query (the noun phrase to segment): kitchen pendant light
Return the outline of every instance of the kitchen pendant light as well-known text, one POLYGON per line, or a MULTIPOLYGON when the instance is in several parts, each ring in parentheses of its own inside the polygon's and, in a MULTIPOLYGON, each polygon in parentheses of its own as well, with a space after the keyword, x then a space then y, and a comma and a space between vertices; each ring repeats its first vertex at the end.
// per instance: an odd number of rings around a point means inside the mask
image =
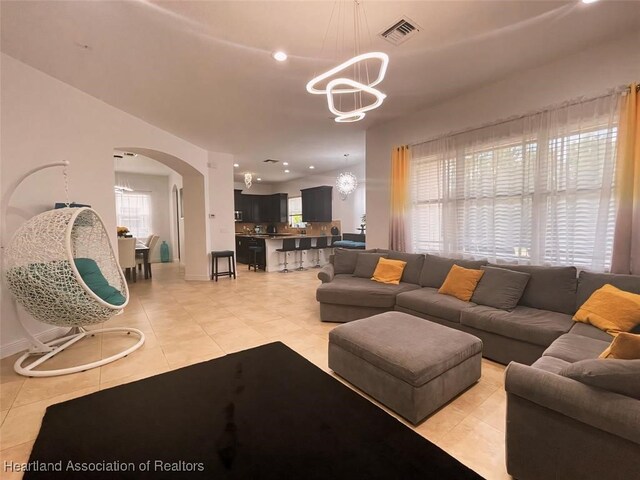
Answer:
MULTIPOLYGON (((355 56, 341 63, 335 67, 311 79, 305 87, 310 94, 326 96, 329 110, 336 116, 335 121, 339 123, 357 122, 365 117, 367 112, 379 107, 386 98, 385 94, 374 88, 384 80, 389 61, 388 55, 382 52, 361 53, 361 36, 364 32, 362 27, 366 27, 370 44, 371 38, 366 15, 358 0, 353 1, 353 46, 348 51, 355 52, 355 56), (374 79, 369 73, 370 64, 379 62, 378 72, 374 79), (363 95, 373 97, 373 101, 369 103, 363 102, 363 95)), ((345 50, 346 12, 346 1, 335 1, 322 46, 321 55, 326 41, 332 26, 332 21, 337 7, 336 46, 336 59, 345 50), (340 18, 344 20, 340 26, 340 18)))
POLYGON ((252 174, 250 173, 245 173, 244 175, 244 179, 245 185, 247 189, 250 189, 252 185, 252 174))
MULTIPOLYGON (((349 194, 353 193, 357 187, 358 183, 357 178, 354 174, 348 171, 346 171, 339 174, 336 180, 336 186, 341 196, 342 200, 346 200, 349 194)), ((345 163, 348 163, 349 154, 345 154, 345 163)))

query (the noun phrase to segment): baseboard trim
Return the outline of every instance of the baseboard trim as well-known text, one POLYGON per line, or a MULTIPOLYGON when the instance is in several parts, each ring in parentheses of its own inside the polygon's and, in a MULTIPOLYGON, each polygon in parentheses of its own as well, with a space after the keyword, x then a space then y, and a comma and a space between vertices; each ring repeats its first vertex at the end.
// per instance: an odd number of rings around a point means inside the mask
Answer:
MULTIPOLYGON (((25 338, 4 345, 0 345, 0 358, 5 358, 14 354, 25 351, 31 347, 29 340, 25 338)), ((53 327, 34 335, 39 340, 43 342, 47 342, 59 337, 68 331, 69 327, 53 327)))

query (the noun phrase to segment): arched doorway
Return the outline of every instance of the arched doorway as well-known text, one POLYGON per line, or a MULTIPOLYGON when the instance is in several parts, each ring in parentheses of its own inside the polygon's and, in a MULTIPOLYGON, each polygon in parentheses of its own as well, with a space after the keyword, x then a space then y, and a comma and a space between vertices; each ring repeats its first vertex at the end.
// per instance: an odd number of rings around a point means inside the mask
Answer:
MULTIPOLYGON (((182 193, 176 208, 176 216, 179 222, 175 226, 180 244, 177 251, 181 262, 185 268, 185 280, 205 280, 209 279, 208 268, 207 233, 205 191, 205 179, 202 173, 186 161, 167 153, 152 149, 136 147, 115 147, 116 151, 136 153, 152 159, 167 166, 182 176, 182 193)), ((176 194, 181 194, 176 188, 176 194)))

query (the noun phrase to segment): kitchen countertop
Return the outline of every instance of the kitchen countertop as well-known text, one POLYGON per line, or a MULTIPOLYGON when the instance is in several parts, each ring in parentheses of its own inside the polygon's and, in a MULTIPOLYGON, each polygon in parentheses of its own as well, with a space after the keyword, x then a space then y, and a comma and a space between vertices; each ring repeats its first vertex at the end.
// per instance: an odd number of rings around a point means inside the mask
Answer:
POLYGON ((265 234, 252 234, 254 235, 246 234, 236 234, 237 237, 257 238, 261 238, 269 240, 277 240, 285 238, 292 238, 296 239, 303 238, 314 238, 329 237, 332 235, 311 235, 289 234, 277 234, 273 235, 265 234))

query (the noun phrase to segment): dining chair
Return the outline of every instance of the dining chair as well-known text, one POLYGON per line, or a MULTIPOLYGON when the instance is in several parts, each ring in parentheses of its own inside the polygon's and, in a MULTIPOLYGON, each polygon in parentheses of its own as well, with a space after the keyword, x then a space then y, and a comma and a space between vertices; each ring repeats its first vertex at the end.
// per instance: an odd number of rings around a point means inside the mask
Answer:
POLYGON ((135 249, 137 240, 134 238, 118 238, 118 256, 120 268, 124 270, 127 279, 131 278, 134 283, 137 281, 136 266, 136 256, 135 249))
MULTIPOLYGON (((148 259, 150 259, 151 254, 157 243, 159 239, 159 235, 151 234, 147 239, 147 243, 143 244, 149 249, 147 256, 148 259)), ((136 252, 136 261, 138 270, 141 271, 144 263, 144 255, 140 252, 136 252)), ((148 269, 149 277, 152 277, 151 268, 151 264, 149 260, 148 269)))

